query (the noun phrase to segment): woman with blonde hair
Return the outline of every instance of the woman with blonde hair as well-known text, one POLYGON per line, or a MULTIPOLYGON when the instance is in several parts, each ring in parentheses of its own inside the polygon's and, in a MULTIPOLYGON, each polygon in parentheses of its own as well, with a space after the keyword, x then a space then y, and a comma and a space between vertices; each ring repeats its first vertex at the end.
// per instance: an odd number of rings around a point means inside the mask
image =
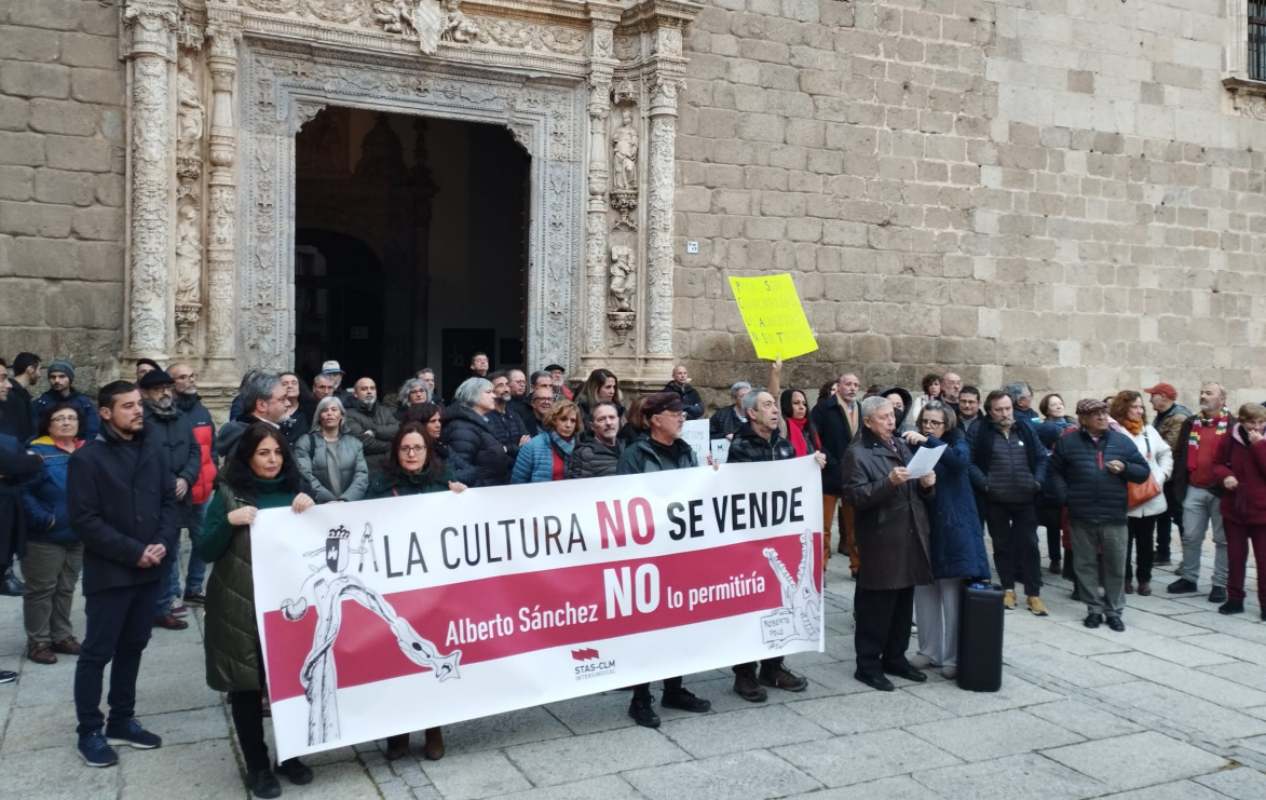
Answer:
POLYGON ((557 400, 546 413, 542 421, 543 430, 519 450, 512 472, 511 482, 515 484, 559 480, 565 477, 567 464, 575 445, 580 424, 580 411, 575 401, 557 400))

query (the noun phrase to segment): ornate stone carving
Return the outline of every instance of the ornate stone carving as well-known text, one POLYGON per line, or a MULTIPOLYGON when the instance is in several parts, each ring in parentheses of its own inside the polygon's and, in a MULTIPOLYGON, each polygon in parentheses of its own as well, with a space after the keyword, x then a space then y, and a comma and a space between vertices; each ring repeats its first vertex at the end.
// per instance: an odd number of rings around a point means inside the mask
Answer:
POLYGON ((617 217, 613 225, 613 230, 619 230, 636 231, 638 227, 636 213, 638 206, 638 194, 637 189, 631 190, 613 190, 610 194, 611 208, 617 212, 617 217))
POLYGON ((212 107, 209 146, 207 273, 206 305, 207 309, 206 351, 208 356, 221 362, 219 368, 226 373, 237 366, 227 363, 236 352, 235 275, 237 240, 236 232, 237 190, 235 171, 237 132, 233 112, 240 32, 234 27, 220 27, 209 30, 211 41, 208 63, 212 86, 212 107))
POLYGON ((633 110, 627 107, 620 110, 620 123, 612 135, 612 185, 614 190, 619 191, 636 190, 638 185, 639 134, 634 122, 633 110))
POLYGON ((616 82, 613 86, 611 92, 611 98, 613 103, 618 106, 629 105, 635 105, 639 98, 638 89, 635 83, 626 77, 616 82))
POLYGON ((189 52, 182 52, 179 58, 177 76, 178 118, 177 157, 179 161, 197 162, 197 168, 200 173, 201 149, 205 118, 204 108, 194 68, 195 60, 189 52))
POLYGON ((176 261, 175 307, 176 351, 183 356, 194 353, 194 332, 201 312, 202 282, 202 147, 204 123, 204 111, 195 70, 195 58, 190 51, 182 51, 179 56, 177 74, 177 164, 176 261))
POLYGON ((588 38, 585 31, 573 28, 543 25, 502 18, 482 18, 478 36, 479 41, 508 48, 568 55, 576 55, 584 52, 588 38))
POLYGON ((461 0, 446 0, 441 4, 440 0, 374 0, 371 13, 375 21, 388 32, 417 39, 421 53, 433 56, 438 50, 440 41, 467 43, 474 41, 480 34, 480 28, 462 12, 460 6, 461 0))
POLYGON ((169 144, 171 137, 169 78, 169 60, 173 53, 178 10, 174 3, 152 1, 142 4, 130 3, 124 11, 124 21, 131 38, 128 53, 132 68, 129 119, 131 127, 129 265, 129 336, 127 345, 130 355, 166 356, 171 296, 168 268, 171 256, 170 236, 173 184, 169 144))
POLYGON ((610 280, 609 287, 613 310, 619 312, 633 312, 637 281, 636 268, 633 260, 634 254, 632 248, 622 245, 613 245, 610 250, 610 280))

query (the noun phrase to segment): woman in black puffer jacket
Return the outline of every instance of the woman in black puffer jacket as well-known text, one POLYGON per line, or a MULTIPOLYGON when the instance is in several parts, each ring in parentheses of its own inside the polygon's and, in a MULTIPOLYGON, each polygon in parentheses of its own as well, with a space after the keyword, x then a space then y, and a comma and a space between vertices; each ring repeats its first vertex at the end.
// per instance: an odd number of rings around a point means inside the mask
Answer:
POLYGON ((472 377, 463 382, 455 392, 453 405, 445 412, 441 437, 442 444, 452 452, 453 479, 470 487, 496 486, 508 484, 511 461, 504 447, 495 436, 484 417, 496 407, 491 383, 484 378, 472 377))

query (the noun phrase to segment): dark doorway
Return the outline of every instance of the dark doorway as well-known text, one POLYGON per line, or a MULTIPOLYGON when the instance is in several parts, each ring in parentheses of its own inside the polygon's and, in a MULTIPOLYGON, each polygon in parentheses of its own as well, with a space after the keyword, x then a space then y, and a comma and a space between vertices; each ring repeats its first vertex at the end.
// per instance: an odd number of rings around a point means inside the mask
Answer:
POLYGON ((339 360, 351 380, 367 375, 378 381, 380 394, 394 393, 402 381, 426 365, 433 368, 447 396, 466 375, 466 348, 484 350, 495 368, 518 366, 525 348, 530 159, 502 127, 341 108, 326 108, 302 129, 296 139, 295 248, 296 369, 307 379, 328 359, 339 360))

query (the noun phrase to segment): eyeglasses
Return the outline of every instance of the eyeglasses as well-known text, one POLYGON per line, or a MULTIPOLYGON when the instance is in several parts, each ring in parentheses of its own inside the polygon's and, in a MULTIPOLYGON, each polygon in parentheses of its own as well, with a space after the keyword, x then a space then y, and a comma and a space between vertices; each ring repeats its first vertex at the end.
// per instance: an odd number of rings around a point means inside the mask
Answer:
POLYGON ((924 426, 941 428, 945 427, 945 422, 936 420, 929 419, 925 419, 921 422, 924 426))
POLYGON ((533 403, 548 403, 553 402, 552 396, 550 397, 534 397, 532 400, 533 403))
POLYGON ((61 416, 55 416, 49 419, 51 423, 63 423, 78 422, 78 415, 63 415, 61 416))
POLYGON ((398 449, 401 453, 409 455, 417 454, 425 452, 426 448, 425 445, 403 445, 398 449))

